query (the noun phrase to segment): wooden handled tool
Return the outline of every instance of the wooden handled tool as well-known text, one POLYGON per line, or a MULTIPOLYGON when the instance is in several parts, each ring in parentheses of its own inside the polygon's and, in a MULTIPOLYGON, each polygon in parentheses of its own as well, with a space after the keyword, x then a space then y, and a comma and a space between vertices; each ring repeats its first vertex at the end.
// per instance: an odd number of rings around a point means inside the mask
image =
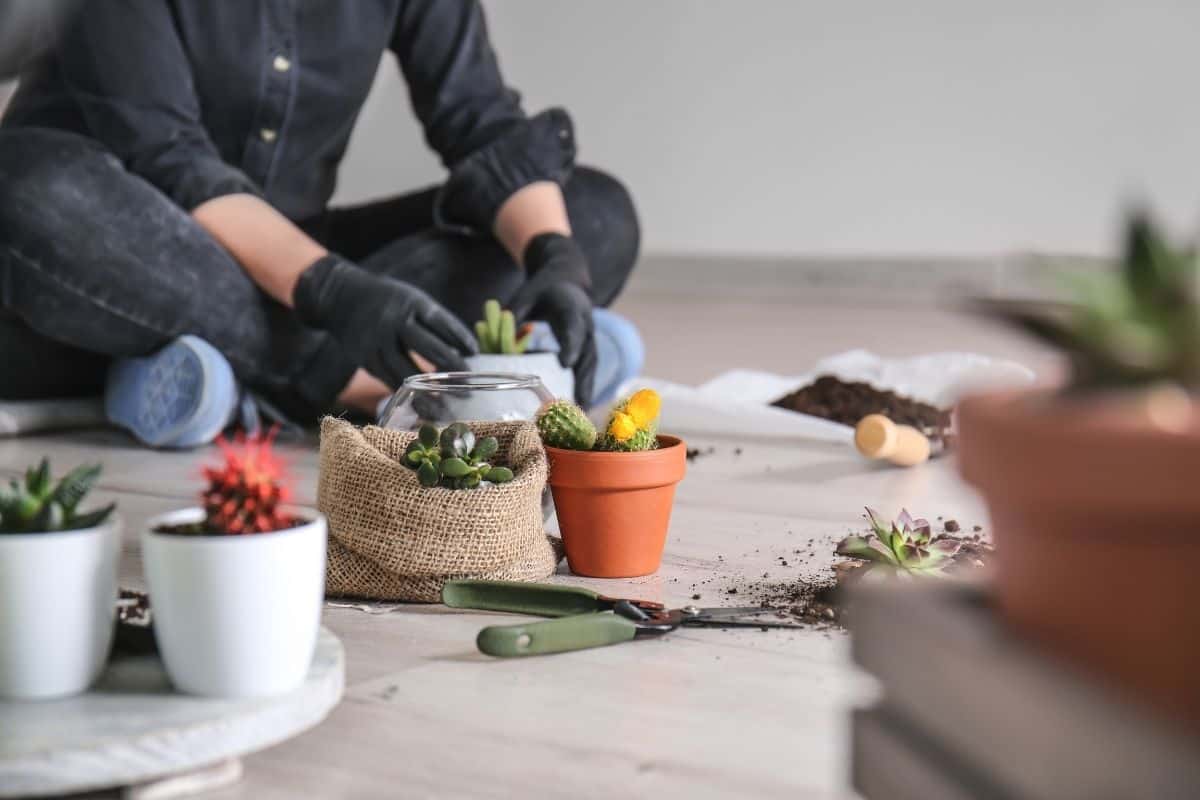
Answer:
POLYGON ((931 452, 931 444, 929 439, 917 429, 907 425, 898 425, 882 414, 871 414, 860 420, 855 429, 855 446, 862 455, 872 459, 883 459, 899 466, 912 466, 923 463, 929 459, 931 452))

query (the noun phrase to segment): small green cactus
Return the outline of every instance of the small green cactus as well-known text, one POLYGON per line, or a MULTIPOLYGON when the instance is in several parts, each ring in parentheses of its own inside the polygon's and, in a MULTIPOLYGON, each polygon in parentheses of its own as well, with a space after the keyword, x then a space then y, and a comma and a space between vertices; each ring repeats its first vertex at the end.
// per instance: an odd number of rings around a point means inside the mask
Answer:
POLYGON ((657 436, 653 430, 638 429, 628 438, 624 440, 618 440, 611 434, 607 433, 600 438, 596 446, 596 450, 619 452, 636 452, 657 449, 658 445, 657 436))
POLYGON ((428 489, 437 486, 452 489, 470 489, 478 487, 485 481, 495 484, 511 481, 515 475, 510 468, 488 462, 500 448, 497 439, 490 436, 477 440, 473 431, 465 423, 453 423, 440 432, 434 425, 423 425, 418 432, 418 437, 406 449, 402 463, 416 471, 419 482, 428 489))
POLYGON ((537 415, 536 422, 542 440, 545 445, 562 449, 587 451, 592 449, 596 443, 598 434, 596 428, 580 407, 567 400, 556 400, 543 406, 537 415))
POLYGON ((525 352, 529 344, 531 333, 531 326, 522 326, 519 337, 514 316, 511 311, 501 309, 501 305, 497 300, 491 299, 484 304, 484 319, 475 323, 475 330, 479 343, 481 354, 521 354, 525 352))
POLYGON ((38 467, 27 469, 23 483, 13 478, 7 491, 0 488, 0 533, 24 533, 75 530, 101 525, 115 509, 115 502, 91 512, 79 513, 78 507, 97 480, 101 471, 100 465, 81 465, 70 472, 56 485, 52 484, 49 461, 43 458, 38 467))

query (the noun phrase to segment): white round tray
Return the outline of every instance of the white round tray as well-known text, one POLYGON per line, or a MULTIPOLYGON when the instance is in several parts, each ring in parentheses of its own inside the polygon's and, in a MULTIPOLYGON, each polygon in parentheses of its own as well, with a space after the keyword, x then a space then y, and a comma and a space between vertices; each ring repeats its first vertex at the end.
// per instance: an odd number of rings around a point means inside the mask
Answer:
POLYGON ((158 655, 115 657, 98 683, 86 694, 54 701, 24 702, 0 701, 0 798, 56 795, 140 783, 192 770, 272 746, 315 725, 340 701, 344 683, 344 652, 340 641, 324 627, 319 636, 313 662, 304 686, 286 695, 257 699, 210 699, 174 693, 158 655))

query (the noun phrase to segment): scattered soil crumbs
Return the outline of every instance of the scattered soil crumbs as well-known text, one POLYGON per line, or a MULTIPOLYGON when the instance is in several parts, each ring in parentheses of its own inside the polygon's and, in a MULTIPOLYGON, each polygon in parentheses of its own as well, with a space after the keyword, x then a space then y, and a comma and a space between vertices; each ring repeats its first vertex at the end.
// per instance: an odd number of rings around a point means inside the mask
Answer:
POLYGON ((753 584, 745 588, 752 604, 771 609, 774 614, 764 615, 764 619, 800 624, 809 624, 821 629, 839 629, 844 627, 845 611, 836 579, 830 577, 796 581, 789 583, 753 584))
MULTIPOLYGON (((716 447, 710 446, 706 448, 688 448, 686 451, 686 457, 688 461, 693 461, 698 458, 713 455, 717 452, 716 447)), ((743 452, 743 448, 739 446, 732 450, 734 456, 741 456, 743 452)))
POLYGON ((149 598, 146 593, 121 587, 119 591, 117 617, 119 623, 133 625, 146 626, 150 625, 150 613, 149 598))
MULTIPOLYGON (((775 613, 764 615, 764 619, 812 626, 817 630, 840 630, 848 626, 848 614, 846 604, 847 587, 869 574, 864 562, 851 559, 835 561, 830 572, 824 575, 787 581, 755 579, 738 581, 723 590, 726 595, 737 596, 739 605, 758 605, 775 613)), ((987 567, 994 552, 993 547, 980 533, 953 535, 962 529, 957 521, 951 519, 942 524, 945 532, 934 536, 932 540, 952 539, 960 542, 960 548, 946 572, 961 575, 987 567)), ((806 550, 794 549, 793 554, 794 561, 808 561, 816 557, 813 540, 809 540, 806 550)), ((781 555, 774 558, 782 568, 790 565, 787 557, 781 555)), ((981 531, 981 526, 974 526, 972 530, 981 531)))
POLYGON ((152 619, 148 595, 143 592, 122 588, 119 592, 117 612, 117 619, 113 647, 115 652, 136 655, 148 654, 156 652, 156 645, 151 625, 152 619))
POLYGON ((947 535, 934 536, 933 541, 944 539, 956 539, 961 542, 959 552, 953 557, 953 564, 945 570, 951 574, 962 574, 977 569, 988 567, 994 552, 993 544, 985 541, 978 533, 970 536, 958 537, 947 535))
POLYGON ((864 417, 873 413, 883 414, 894 422, 915 427, 932 439, 943 442, 949 441, 951 433, 951 412, 860 382, 847 382, 827 375, 819 377, 810 385, 803 387, 773 402, 773 406, 826 419, 853 427, 864 417))

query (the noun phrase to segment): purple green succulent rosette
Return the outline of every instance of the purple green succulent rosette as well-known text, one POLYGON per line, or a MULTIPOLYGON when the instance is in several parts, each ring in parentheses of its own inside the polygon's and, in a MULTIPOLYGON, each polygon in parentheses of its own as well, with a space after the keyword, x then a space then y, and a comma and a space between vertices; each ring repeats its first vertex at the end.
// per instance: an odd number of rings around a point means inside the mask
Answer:
POLYGON ((961 541, 954 538, 933 539, 930 522, 922 518, 915 519, 904 509, 894 522, 883 522, 880 513, 868 507, 866 511, 873 531, 864 535, 854 534, 843 539, 837 546, 836 554, 868 562, 873 567, 890 568, 898 573, 941 577, 961 547, 961 541))

